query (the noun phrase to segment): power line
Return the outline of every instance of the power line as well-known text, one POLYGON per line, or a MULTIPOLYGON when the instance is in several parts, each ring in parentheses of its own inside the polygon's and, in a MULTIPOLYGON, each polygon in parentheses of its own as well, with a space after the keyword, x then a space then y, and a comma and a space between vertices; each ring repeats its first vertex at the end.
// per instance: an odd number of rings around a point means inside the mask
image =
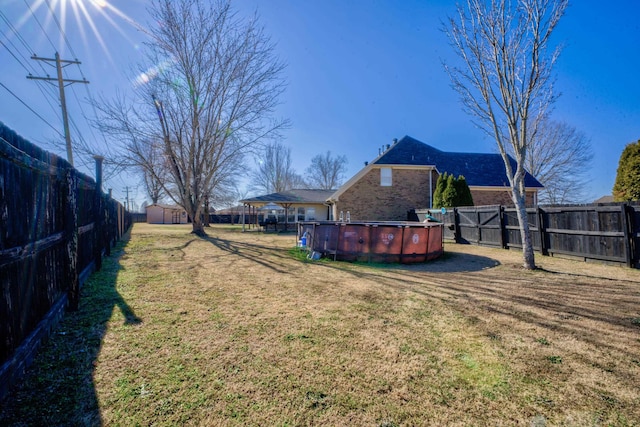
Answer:
MULTIPOLYGON (((81 113, 86 122, 89 124, 89 131, 92 137, 94 142, 97 140, 96 136, 94 132, 89 119, 85 113, 83 108, 82 110, 81 108, 81 113)), ((76 92, 74 87, 73 86, 71 87, 74 97, 80 106, 81 102, 76 92)), ((83 141, 86 147, 89 147, 89 143, 88 145, 86 141, 81 135, 81 138, 83 141)), ((79 130, 76 125, 76 129, 79 134, 80 134, 80 130, 79 130)), ((108 150, 108 147, 105 143, 105 146, 108 150)), ((83 87, 88 88, 88 85, 83 87)), ((94 108, 94 115, 95 113, 95 106, 94 108)))
POLYGON ((13 25, 11 22, 1 10, 0 12, 0 16, 7 25, 12 32, 14 34, 15 34, 20 41, 27 50, 31 52, 31 49, 25 39, 21 36, 17 30, 13 25))
MULTIPOLYGON (((0 16, 6 24, 11 32, 11 35, 15 35, 27 51, 31 55, 35 54, 35 52, 29 44, 2 11, 0 11, 0 16)), ((13 46, 17 53, 19 51, 11 41, 11 38, 5 35, 5 37, 9 43, 13 46)), ((27 64, 30 64, 30 61, 24 55, 20 54, 27 64)), ((41 63, 37 63, 45 74, 47 73, 44 67, 41 63)), ((33 68, 33 69, 35 73, 35 68, 33 68)))
MULTIPOLYGON (((53 7, 56 3, 49 0, 44 0, 47 6, 50 13, 48 18, 45 23, 48 27, 49 19, 52 17, 66 45, 74 57, 78 57, 53 7)), ((31 65, 30 61, 26 61, 27 65, 17 57, 20 56, 26 60, 16 45, 11 42, 11 37, 4 34, 7 41, 13 48, 13 50, 3 43, 5 47, 18 63, 30 74, 36 69, 31 65)), ((6 16, 5 14, 0 11, 0 17, 10 29, 10 35, 15 35, 23 46, 30 52, 33 52, 29 44, 6 16)), ((27 0, 23 0, 28 9, 52 47, 57 50, 55 45, 45 29, 44 25, 38 18, 35 13, 38 7, 44 1, 40 0, 32 9, 27 0)), ((54 112, 58 110, 49 99, 58 100, 51 92, 44 89, 42 81, 36 81, 38 88, 47 102, 54 112)), ((73 117, 69 117, 72 126, 77 133, 78 140, 87 150, 91 151, 94 147, 90 147, 73 117)), ((83 108, 81 108, 81 113, 83 118, 87 123, 94 141, 97 140, 89 119, 83 108)), ((79 63, 81 62, 77 61, 61 61, 70 64, 77 64, 79 73, 82 77, 82 82, 88 82, 79 63)), ((37 61, 44 74, 48 78, 33 78, 39 80, 55 80, 49 77, 41 61, 37 61)), ((82 105, 74 88, 72 88, 73 94, 79 105, 82 105)), ((89 100, 93 102, 93 98, 89 90, 88 86, 85 86, 89 100)), ((95 117, 97 118, 98 116, 94 103, 90 102, 95 117)), ((65 139, 71 139, 68 135, 68 125, 65 123, 65 139)), ((105 147, 109 147, 105 135, 101 133, 102 138, 105 143, 105 147)), ((73 80, 63 79, 65 83, 70 82, 77 82, 73 80)), ((63 122, 65 122, 65 113, 63 111, 63 122)), ((64 102, 61 96, 60 104, 64 102)), ((19 100, 24 104, 26 105, 25 101, 19 100)), ((31 58, 36 59, 35 54, 31 58)), ((67 110, 64 106, 62 110, 67 110)), ((60 80, 60 74, 57 79, 60 80)), ((29 106, 29 110, 33 111, 29 106)))
POLYGON ((86 149, 89 149, 87 142, 80 132, 79 128, 76 123, 72 116, 69 113, 69 119, 72 126, 75 130, 78 135, 78 138, 82 144, 86 149))
MULTIPOLYGON (((54 78, 49 77, 49 70, 46 70, 41 61, 37 61, 39 67, 45 77, 35 77, 31 74, 41 74, 31 61, 27 61, 20 48, 11 40, 15 37, 26 51, 32 53, 32 59, 41 59, 47 62, 47 58, 37 58, 33 50, 27 41, 2 11, 0 11, 0 20, 6 24, 8 31, 2 33, 4 37, 0 39, 0 43, 21 67, 27 71, 28 77, 36 80, 37 87, 52 110, 60 116, 60 108, 53 105, 58 103, 58 98, 50 91, 44 87, 43 80, 53 83, 54 78)), ((88 83, 80 66, 80 61, 59 61, 55 63, 58 69, 58 84, 61 94, 59 102, 63 109, 62 117, 65 130, 64 135, 15 93, 2 83, 2 86, 33 113, 50 127, 67 140, 67 158, 73 164, 72 155, 70 151, 70 139, 63 88, 67 84, 77 82, 88 83), (71 64, 77 64, 82 80, 72 80, 62 77, 62 68, 71 64), (60 66, 60 62, 65 64, 60 66)), ((56 45, 45 29, 45 25, 48 25, 49 20, 52 16, 70 52, 76 57, 76 53, 59 20, 49 0, 45 0, 50 13, 46 23, 41 22, 36 14, 37 8, 43 2, 34 3, 32 7, 27 0, 23 0, 34 20, 52 47, 57 50, 56 45)), ((87 150, 92 150, 73 117, 69 117, 72 126, 77 134, 78 141, 87 150)), ((74 89, 73 93, 80 106, 81 104, 74 89)), ((82 112, 83 118, 89 123, 88 117, 82 112)))
POLYGON ((65 41, 65 43, 69 48, 72 55, 77 59, 77 56, 72 47, 67 37, 65 32, 58 19, 57 16, 50 3, 49 0, 45 0, 45 1, 58 28, 65 41))
POLYGON ((38 25, 41 29, 43 33, 55 51, 57 49, 55 45, 40 22, 27 0, 23 0, 23 1, 28 8, 38 25))
POLYGON ((34 110, 24 101, 18 96, 14 93, 6 86, 1 82, 0 81, 0 85, 19 101, 27 108, 45 123, 61 136, 64 137, 64 135, 56 128, 52 125, 38 113, 34 110))
MULTIPOLYGON (((13 52, 2 40, 0 40, 0 44, 5 47, 5 48, 10 54, 26 71, 30 73, 31 71, 13 52)), ((11 43, 10 40, 9 43, 11 43)), ((14 48, 15 50, 15 45, 14 48)))
MULTIPOLYGON (((55 23, 63 38, 66 45, 71 53, 77 60, 73 63, 77 65, 78 69, 83 81, 87 80, 77 58, 76 53, 67 36, 65 30, 61 24, 53 7, 49 0, 45 0, 45 2, 55 23)), ((70 121, 77 134, 78 139, 84 150, 89 152, 93 150, 95 147, 89 145, 83 134, 73 118, 68 112, 70 121)), ((96 139, 91 126, 90 121, 82 108, 81 109, 81 115, 88 125, 94 140, 96 139)), ((72 92, 79 106, 82 104, 78 98, 75 88, 72 87, 72 92)), ((88 85, 84 85, 90 98, 91 99, 88 85)), ((97 112, 95 111, 95 107, 92 103, 92 107, 94 112, 94 116, 97 117, 97 112)), ((104 138, 104 135, 102 135, 105 142, 105 147, 109 147, 104 138)))
MULTIPOLYGON (((7 41, 12 47, 15 53, 0 39, 0 44, 5 47, 10 54, 30 75, 32 71, 36 72, 34 67, 29 68, 30 63, 28 61, 26 64, 17 57, 16 54, 21 56, 25 61, 26 59, 12 41, 5 35, 7 41)), ((38 90, 42 93, 43 97, 55 113, 57 109, 51 104, 51 99, 56 99, 52 94, 43 89, 42 83, 38 82, 38 90)))
MULTIPOLYGON (((53 19, 71 53, 76 60, 73 63, 77 65, 79 71, 83 81, 86 82, 86 78, 83 72, 79 61, 77 61, 77 55, 72 46, 63 27, 60 22, 55 11, 52 6, 50 0, 45 0, 45 1, 53 19)), ((86 149, 91 149, 79 128, 72 117, 71 122, 78 135, 79 139, 86 149)), ((82 109, 81 109, 83 117, 89 126, 90 131, 93 135, 93 131, 86 115, 82 109)), ((72 92, 79 105, 81 105, 74 88, 72 86, 72 92)), ((85 86, 88 94, 90 89, 86 86, 85 86)), ((94 115, 95 113, 95 107, 91 106, 94 108, 94 115)))
POLYGON ((32 79, 50 81, 57 80, 60 94, 60 99, 62 110, 62 114, 64 129, 64 135, 66 143, 67 157, 68 162, 73 166, 73 158, 71 140, 67 113, 66 108, 65 92, 64 91, 65 83, 89 83, 86 79, 82 80, 64 79, 62 75, 63 62, 65 67, 71 64, 77 63, 80 61, 61 60, 58 53, 56 51, 55 59, 32 56, 32 59, 50 62, 55 61, 57 72, 57 78, 45 77, 39 77, 30 75, 26 78, 32 79))
MULTIPOLYGON (((10 35, 3 34, 6 40, 17 54, 21 57, 23 61, 20 61, 14 54, 8 46, 0 41, 19 64, 28 72, 36 72, 35 68, 29 60, 21 53, 19 48, 13 43, 11 36, 15 36, 20 42, 27 52, 33 54, 34 50, 33 49, 3 12, 0 10, 0 16, 10 30, 10 35)), ((44 90, 42 83, 38 82, 38 88, 45 98, 49 98, 47 101, 54 111, 55 111, 49 99, 55 100, 54 95, 44 90)), ((46 70, 42 64, 39 61, 38 64, 42 71, 46 74, 46 70)))

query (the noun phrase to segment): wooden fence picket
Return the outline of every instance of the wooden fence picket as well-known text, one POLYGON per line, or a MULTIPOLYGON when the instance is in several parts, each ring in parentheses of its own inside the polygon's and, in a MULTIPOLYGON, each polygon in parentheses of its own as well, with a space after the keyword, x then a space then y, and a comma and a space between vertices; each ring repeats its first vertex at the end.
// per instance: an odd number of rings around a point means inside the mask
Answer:
POLYGON ((130 214, 116 201, 103 195, 101 189, 101 171, 97 171, 97 182, 81 174, 66 161, 33 145, 0 123, 0 227, 0 351, 0 400, 20 377, 31 361, 39 344, 53 329, 65 310, 78 310, 81 283, 100 264, 103 251, 109 254, 110 236, 120 239, 131 224, 130 214))
MULTIPOLYGON (((534 249, 544 255, 563 255, 586 260, 593 260, 623 264, 629 267, 637 267, 640 262, 640 205, 625 203, 564 206, 542 206, 527 209, 527 216, 534 249)), ((415 209, 416 214, 424 214, 428 212, 445 223, 445 229, 454 229, 454 234, 445 236, 459 243, 472 243, 483 246, 500 246, 504 248, 522 248, 518 217, 514 207, 489 207, 461 207, 448 209, 446 215, 425 209, 415 209), (498 227, 499 233, 493 232, 498 227)))

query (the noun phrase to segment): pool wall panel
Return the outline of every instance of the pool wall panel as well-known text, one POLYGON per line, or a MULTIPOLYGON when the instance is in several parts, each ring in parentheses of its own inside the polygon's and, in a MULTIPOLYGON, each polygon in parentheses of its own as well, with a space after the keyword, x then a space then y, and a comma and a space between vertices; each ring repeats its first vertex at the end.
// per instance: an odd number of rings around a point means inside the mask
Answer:
POLYGON ((397 263, 417 263, 438 258, 443 252, 443 229, 441 223, 415 223, 411 222, 377 223, 314 222, 298 224, 298 237, 299 241, 306 234, 307 248, 324 256, 340 260, 397 263))

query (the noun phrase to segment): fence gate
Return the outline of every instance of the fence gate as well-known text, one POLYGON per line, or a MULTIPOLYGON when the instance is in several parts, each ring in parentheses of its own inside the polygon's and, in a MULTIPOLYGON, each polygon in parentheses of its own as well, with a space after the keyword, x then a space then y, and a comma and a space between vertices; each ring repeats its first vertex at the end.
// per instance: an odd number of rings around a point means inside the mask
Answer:
POLYGON ((470 242, 478 244, 501 247, 504 245, 502 231, 502 211, 500 206, 489 206, 485 207, 468 207, 456 208, 457 219, 458 221, 459 239, 463 242, 470 242))
POLYGON ((477 214, 475 209, 460 209, 457 209, 458 239, 459 238, 461 242, 468 243, 473 243, 480 244, 480 236, 477 218, 477 214))

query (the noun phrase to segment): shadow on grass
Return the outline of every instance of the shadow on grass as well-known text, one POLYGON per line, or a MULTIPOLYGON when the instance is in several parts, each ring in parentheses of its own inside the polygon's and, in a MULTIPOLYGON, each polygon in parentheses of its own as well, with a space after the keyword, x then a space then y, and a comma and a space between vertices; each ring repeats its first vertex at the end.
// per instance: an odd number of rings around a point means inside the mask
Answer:
MULTIPOLYGON (((386 269, 416 271, 425 271, 458 273, 479 271, 499 266, 500 262, 492 258, 470 254, 445 251, 438 259, 412 264, 390 263, 369 263, 365 261, 335 261, 325 258, 318 261, 309 261, 329 267, 341 268, 342 265, 357 264, 378 269, 386 269)), ((225 252, 239 256, 253 261, 277 272, 286 273, 288 268, 286 263, 279 263, 272 255, 278 253, 286 257, 298 258, 302 262, 308 261, 299 257, 297 248, 279 249, 265 245, 242 242, 218 237, 206 236, 199 238, 210 243, 217 248, 225 252)), ((186 243, 183 248, 198 239, 193 239, 186 243)))
POLYGON ((54 333, 40 349, 22 382, 13 389, 0 408, 0 426, 51 426, 55 425, 100 426, 102 422, 93 377, 94 370, 108 323, 117 308, 125 319, 125 325, 133 326, 142 322, 116 289, 118 273, 122 270, 119 260, 129 239, 120 243, 112 252, 112 257, 104 257, 101 271, 93 273, 82 288, 78 312, 67 312, 54 333))
POLYGON ((286 249, 280 249, 271 247, 267 245, 263 245, 252 243, 241 242, 217 237, 207 236, 200 238, 210 243, 215 247, 222 251, 254 262, 272 270, 278 273, 288 273, 288 263, 279 261, 277 256, 288 257, 286 249))
MULTIPOLYGON (((496 267, 501 264, 498 260, 488 257, 465 253, 449 252, 445 251, 441 256, 436 259, 419 263, 407 264, 391 264, 392 267, 397 270, 418 271, 432 272, 455 273, 474 272, 496 267)), ((375 265, 389 268, 389 264, 377 264, 375 265)))
POLYGON ((414 263, 391 263, 341 260, 335 261, 331 258, 322 258, 317 261, 310 261, 324 266, 330 268, 344 269, 345 266, 352 265, 358 265, 370 268, 360 273, 353 273, 357 275, 360 274, 364 277, 370 274, 371 270, 388 270, 410 272, 456 273, 475 272, 497 267, 502 264, 498 260, 483 256, 445 251, 439 258, 422 262, 414 263))

